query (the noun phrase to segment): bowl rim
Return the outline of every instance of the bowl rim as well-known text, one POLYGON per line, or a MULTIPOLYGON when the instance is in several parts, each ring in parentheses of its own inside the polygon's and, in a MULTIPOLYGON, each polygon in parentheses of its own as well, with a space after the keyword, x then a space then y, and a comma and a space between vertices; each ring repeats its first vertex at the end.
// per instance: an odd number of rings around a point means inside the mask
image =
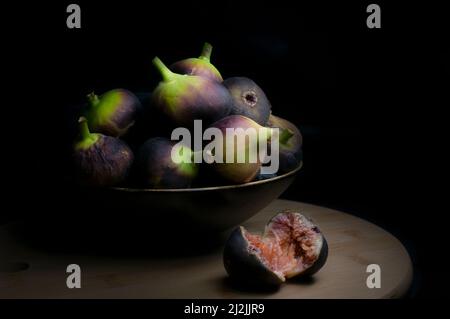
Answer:
POLYGON ((134 192, 171 192, 169 193, 178 192, 196 192, 200 191, 221 190, 242 188, 268 183, 276 180, 280 180, 295 174, 301 169, 303 165, 303 160, 296 168, 284 174, 271 178, 262 180, 254 181, 242 184, 227 185, 219 186, 204 187, 190 188, 172 188, 174 189, 164 188, 159 189, 155 188, 139 188, 117 187, 110 187, 108 188, 115 191, 134 192))

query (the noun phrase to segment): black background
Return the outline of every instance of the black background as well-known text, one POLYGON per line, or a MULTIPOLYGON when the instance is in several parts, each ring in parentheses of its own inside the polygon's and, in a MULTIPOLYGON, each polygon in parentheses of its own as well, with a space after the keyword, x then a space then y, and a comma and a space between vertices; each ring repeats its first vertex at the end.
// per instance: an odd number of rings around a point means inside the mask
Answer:
MULTIPOLYGON (((371 220, 392 232, 406 245, 414 261, 415 281, 411 295, 415 297, 443 297, 446 268, 441 262, 445 240, 445 230, 442 220, 446 210, 436 206, 441 193, 433 190, 437 179, 444 179, 437 165, 443 161, 436 153, 447 144, 439 144, 445 130, 442 111, 448 104, 449 52, 443 47, 449 37, 446 31, 445 10, 441 6, 407 3, 388 4, 379 1, 382 11, 382 29, 366 28, 366 8, 369 2, 298 4, 275 2, 252 2, 232 1, 158 4, 134 1, 76 1, 82 7, 82 29, 66 29, 66 4, 18 4, 4 11, 4 59, 8 89, 3 96, 3 156, 5 183, 11 192, 5 202, 14 208, 1 214, 0 220, 7 221, 21 215, 32 202, 35 212, 48 208, 48 202, 57 202, 57 188, 64 173, 62 150, 67 143, 64 118, 65 108, 84 100, 86 94, 93 90, 100 93, 112 88, 124 87, 136 92, 149 92, 159 80, 150 60, 156 55, 169 63, 187 57, 197 56, 204 40, 214 45, 212 60, 224 77, 245 76, 252 78, 262 87, 272 103, 274 114, 287 118, 299 126, 304 135, 304 171, 283 197, 337 208, 371 220), (432 190, 434 198, 425 197, 432 190)), ((60 210, 71 212, 62 202, 60 210)))

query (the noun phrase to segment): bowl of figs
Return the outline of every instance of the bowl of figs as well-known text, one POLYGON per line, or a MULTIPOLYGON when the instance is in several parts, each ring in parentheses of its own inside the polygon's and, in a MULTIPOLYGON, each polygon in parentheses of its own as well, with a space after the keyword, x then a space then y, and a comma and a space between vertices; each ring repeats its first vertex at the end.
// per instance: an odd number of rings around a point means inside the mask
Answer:
POLYGON ((273 114, 271 103, 261 88, 251 79, 244 77, 232 77, 225 79, 211 61, 212 46, 205 42, 200 57, 186 59, 167 65, 156 56, 152 61, 161 81, 147 93, 134 93, 121 87, 97 94, 90 93, 74 119, 75 137, 70 147, 70 174, 73 187, 82 194, 84 207, 100 207, 106 218, 120 221, 131 220, 136 224, 186 229, 199 231, 218 232, 233 228, 254 215, 283 193, 294 180, 302 165, 302 136, 298 128, 291 122, 273 114))

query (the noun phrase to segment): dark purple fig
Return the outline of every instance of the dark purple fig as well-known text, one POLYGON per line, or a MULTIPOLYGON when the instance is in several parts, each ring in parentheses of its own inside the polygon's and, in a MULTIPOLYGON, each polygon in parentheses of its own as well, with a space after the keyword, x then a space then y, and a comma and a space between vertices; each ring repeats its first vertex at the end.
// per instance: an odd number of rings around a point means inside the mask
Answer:
POLYGON ((124 181, 128 176, 134 157, 132 151, 124 142, 119 139, 98 133, 90 133, 86 119, 82 117, 79 121, 80 125, 80 139, 73 145, 73 157, 77 180, 82 184, 92 186, 114 186, 124 181))
POLYGON ((145 187, 154 188, 186 188, 190 187, 198 172, 198 168, 197 164, 193 162, 193 151, 188 147, 176 142, 160 137, 156 137, 148 140, 141 146, 137 158, 137 168, 141 181, 145 187))
POLYGON ((155 57, 152 62, 161 74, 163 79, 155 89, 152 96, 152 101, 153 105, 168 117, 174 125, 187 127, 191 127, 196 119, 202 120, 204 125, 208 125, 228 115, 231 109, 231 97, 228 91, 222 84, 202 76, 188 75, 180 75, 169 70, 162 62, 159 58, 155 57))
POLYGON ((211 64, 210 60, 212 49, 211 44, 205 42, 201 55, 197 58, 190 58, 179 61, 171 65, 170 68, 173 72, 181 74, 194 75, 205 77, 218 82, 222 82, 223 80, 221 74, 213 64, 211 64))
POLYGON ((286 210, 273 217, 266 226, 263 236, 250 233, 242 226, 234 230, 225 244, 224 255, 224 266, 229 275, 236 280, 249 284, 261 286, 270 286, 279 285, 289 278, 312 275, 321 269, 326 261, 328 254, 328 246, 325 238, 316 225, 310 220, 298 212, 286 210))
POLYGON ((124 135, 127 131, 135 122, 137 114, 141 107, 140 101, 134 94, 127 90, 123 89, 115 89, 98 96, 94 93, 88 94, 88 108, 85 115, 89 123, 90 128, 92 132, 99 133, 111 136, 118 137, 124 135))
POLYGON ((279 171, 281 174, 286 173, 298 167, 302 161, 302 150, 303 138, 298 128, 292 123, 282 118, 278 117, 274 115, 270 115, 267 126, 280 129, 279 136, 279 155, 280 153, 279 161, 280 165, 279 171))
POLYGON ((248 129, 255 129, 258 135, 263 133, 270 139, 271 133, 270 128, 265 128, 249 118, 239 115, 230 115, 212 124, 210 127, 216 128, 221 131, 223 138, 223 151, 221 157, 217 154, 212 154, 223 162, 218 162, 217 159, 211 164, 215 172, 224 179, 229 182, 239 184, 252 181, 260 173, 261 164, 260 157, 256 150, 250 148, 249 139, 242 134, 248 129), (241 132, 236 131, 236 136, 241 135, 241 139, 244 143, 239 143, 239 138, 235 138, 234 149, 228 149, 226 141, 228 134, 227 129, 242 129, 241 132), (232 161, 227 161, 228 154, 231 150, 233 153, 232 161), (243 154, 245 160, 238 162, 238 154, 243 154))
POLYGON ((263 90, 251 79, 244 77, 234 77, 226 79, 223 83, 224 85, 229 91, 233 100, 233 106, 230 115, 242 115, 252 119, 261 125, 265 126, 271 111, 271 105, 263 90))

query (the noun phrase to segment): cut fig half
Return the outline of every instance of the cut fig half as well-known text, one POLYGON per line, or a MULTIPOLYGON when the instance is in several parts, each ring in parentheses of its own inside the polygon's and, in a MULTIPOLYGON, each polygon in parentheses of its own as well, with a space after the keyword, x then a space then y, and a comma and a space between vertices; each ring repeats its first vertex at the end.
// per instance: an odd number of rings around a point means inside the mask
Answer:
POLYGON ((317 226, 309 219, 297 212, 286 210, 273 217, 267 224, 263 235, 252 234, 242 226, 233 231, 225 246, 224 255, 224 262, 225 268, 230 276, 251 283, 265 285, 278 285, 293 277, 311 275, 320 270, 326 261, 328 253, 327 242, 317 226))

